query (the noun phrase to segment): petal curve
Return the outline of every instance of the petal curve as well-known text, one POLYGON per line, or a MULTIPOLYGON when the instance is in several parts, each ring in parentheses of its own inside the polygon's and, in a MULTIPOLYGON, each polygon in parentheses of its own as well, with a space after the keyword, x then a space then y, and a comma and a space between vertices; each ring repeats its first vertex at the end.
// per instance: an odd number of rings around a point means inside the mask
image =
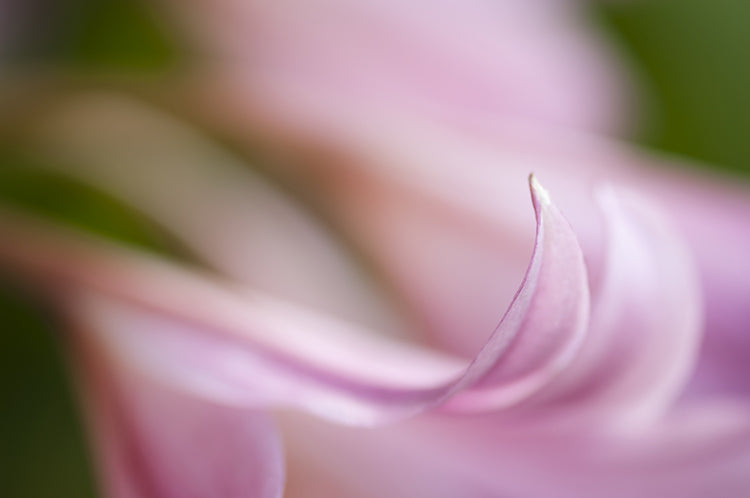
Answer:
POLYGON ((590 424, 594 419, 621 427, 637 427, 663 414, 681 393, 696 361, 702 332, 701 295, 697 272, 686 245, 670 221, 650 203, 631 193, 607 187, 599 191, 598 201, 603 214, 607 232, 603 274, 593 291, 590 329, 580 353, 571 367, 545 389, 535 400, 543 410, 551 405, 565 408, 576 424, 590 424))
POLYGON ((367 339, 358 346, 354 334, 342 343, 335 329, 349 326, 284 303, 282 307, 261 295, 251 298, 153 262, 135 261, 73 246, 66 256, 59 239, 54 254, 44 253, 50 245, 19 231, 7 239, 15 242, 0 248, 0 256, 48 278, 95 291, 83 304, 92 331, 90 339, 126 364, 136 365, 173 385, 219 399, 257 407, 272 404, 292 406, 347 423, 369 424, 406 416, 436 406, 462 391, 468 396, 453 406, 462 409, 490 409, 511 405, 541 387, 568 362, 585 332, 588 315, 588 292, 583 259, 572 230, 541 187, 532 180, 531 189, 538 220, 537 244, 524 282, 504 318, 475 360, 468 367, 448 358, 382 338, 367 339), (372 352, 394 351, 393 358, 372 352))
POLYGON ((107 495, 113 498, 175 498, 184 496, 187 489, 194 498, 226 497, 237 498, 251 496, 259 498, 282 498, 285 468, 281 439, 269 415, 233 407, 222 406, 162 387, 128 369, 108 360, 106 353, 87 340, 86 326, 73 311, 73 323, 84 327, 77 330, 77 365, 85 394, 92 431, 107 495))

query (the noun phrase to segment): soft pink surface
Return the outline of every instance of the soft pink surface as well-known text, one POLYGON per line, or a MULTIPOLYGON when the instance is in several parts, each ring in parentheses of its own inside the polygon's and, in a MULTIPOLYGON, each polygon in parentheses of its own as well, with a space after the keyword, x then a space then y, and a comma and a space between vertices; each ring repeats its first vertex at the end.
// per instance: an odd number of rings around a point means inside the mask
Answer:
POLYGON ((120 198, 176 237, 219 274, 210 275, 9 213, 0 217, 0 263, 35 283, 69 311, 81 360, 80 373, 107 488, 112 496, 391 497, 735 497, 750 494, 750 385, 748 372, 750 307, 750 201, 744 188, 670 169, 669 164, 600 137, 623 126, 624 84, 587 33, 581 34, 576 2, 395 2, 195 1, 172 5, 203 58, 191 87, 192 114, 229 138, 277 151, 282 161, 266 165, 273 182, 178 119, 111 93, 72 99, 47 114, 33 131, 39 152, 60 159, 49 163, 120 198), (304 201, 278 189, 274 181, 305 191, 304 201), (311 143, 326 154, 305 155, 311 143))
POLYGON ((227 98, 240 106, 250 99, 292 119, 316 126, 326 109, 335 108, 349 125, 358 126, 371 117, 396 109, 477 132, 503 117, 609 132, 622 128, 627 105, 626 76, 608 56, 610 52, 588 32, 582 7, 571 2, 451 0, 409 2, 328 0, 311 2, 293 0, 245 2, 241 0, 195 1, 170 4, 195 46, 213 80, 221 82, 223 96, 216 95, 217 100, 227 98))
POLYGON ((75 159, 79 169, 66 170, 138 207, 235 281, 231 284, 185 273, 180 269, 70 239, 71 249, 53 236, 48 243, 8 231, 5 257, 33 274, 94 291, 81 312, 89 340, 144 384, 166 385, 188 397, 255 410, 284 410, 283 423, 291 497, 307 486, 344 496, 415 495, 505 494, 527 496, 658 496, 675 492, 731 496, 748 484, 740 471, 748 460, 742 363, 728 362, 711 347, 732 341, 734 358, 742 359, 743 295, 727 290, 748 284, 742 269, 728 262, 748 244, 740 221, 745 199, 726 185, 702 186, 689 176, 646 169, 650 159, 603 140, 531 127, 504 127, 491 142, 436 125, 403 119, 389 129, 352 130, 331 141, 350 161, 312 162, 304 170, 289 164, 280 176, 303 175, 320 198, 321 208, 389 286, 361 286, 370 274, 347 262, 350 254, 295 201, 175 120, 120 99, 102 96, 76 101, 38 133, 47 148, 75 159), (550 193, 531 182, 537 221, 536 246, 527 190, 519 187, 530 169, 551 186, 550 193), (373 481, 351 474, 345 461, 372 466, 373 481), (686 192, 700 192, 711 206, 686 202, 686 192), (520 284, 520 288, 496 334, 490 334, 520 284), (712 242, 700 239, 695 225, 713 229, 712 242), (550 198, 559 199, 573 225, 569 225, 550 198), (389 304, 400 300, 409 319, 404 319, 389 304), (394 453, 408 455, 401 465, 389 466, 394 453), (445 436, 421 437, 422 425, 445 436), (713 242, 724 237, 728 246, 720 254, 713 242), (323 458, 309 452, 328 441, 323 458), (161 175, 152 174, 155 156, 162 166, 161 175), (716 314, 717 301, 730 313, 716 314), (507 472, 498 472, 496 462, 505 462, 507 472), (442 479, 421 478, 436 472, 442 479))

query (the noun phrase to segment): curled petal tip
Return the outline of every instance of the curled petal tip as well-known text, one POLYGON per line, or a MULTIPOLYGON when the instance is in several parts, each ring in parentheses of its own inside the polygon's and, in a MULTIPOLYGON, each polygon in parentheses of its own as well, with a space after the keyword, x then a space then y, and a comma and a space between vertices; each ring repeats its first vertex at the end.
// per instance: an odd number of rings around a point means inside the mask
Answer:
POLYGON ((529 175, 529 184, 533 201, 535 205, 539 204, 538 205, 543 207, 550 206, 552 203, 549 193, 541 184, 533 173, 529 175))

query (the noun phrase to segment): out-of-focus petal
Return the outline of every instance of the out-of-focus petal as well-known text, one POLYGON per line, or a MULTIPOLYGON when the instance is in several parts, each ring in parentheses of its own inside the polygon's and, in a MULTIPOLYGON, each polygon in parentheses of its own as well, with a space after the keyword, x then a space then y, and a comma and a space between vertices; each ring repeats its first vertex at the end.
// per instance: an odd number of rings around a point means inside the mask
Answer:
POLYGON ((554 410, 556 423, 560 423, 560 406, 553 407, 548 404, 550 400, 561 402, 574 423, 586 425, 592 422, 591 415, 605 418, 607 424, 619 424, 621 428, 653 422, 657 417, 664 415, 681 393, 695 364, 702 334, 701 296, 698 278, 688 247, 668 220, 655 208, 636 195, 607 188, 600 192, 600 201, 604 214, 607 233, 603 275, 594 289, 590 327, 583 348, 569 369, 564 372, 538 396, 536 402, 543 401, 540 411, 554 410))
POLYGON ((288 437, 288 497, 392 497, 433 496, 441 498, 515 496, 567 498, 632 497, 657 498, 676 495, 697 498, 709 495, 729 498, 746 494, 750 488, 745 474, 750 460, 747 443, 750 438, 745 406, 704 406, 691 408, 637 435, 617 436, 589 436, 576 432, 547 431, 535 425, 505 424, 495 416, 438 417, 427 415, 392 425, 370 429, 337 426, 299 414, 289 414, 281 416, 281 426, 288 437), (365 476, 356 471, 363 468, 370 469, 365 476))
POLYGON ((202 260, 228 277, 248 284, 255 288, 364 325, 390 331, 396 335, 405 335, 406 325, 384 293, 372 283, 376 280, 343 244, 344 240, 308 212, 307 207, 263 176, 254 165, 244 163, 228 151, 213 143, 188 125, 135 99, 111 93, 101 93, 71 99, 60 105, 35 129, 39 152, 48 156, 42 164, 108 192, 174 234, 202 260))
POLYGON ((698 263, 705 303, 706 333, 699 360, 689 394, 716 396, 732 395, 747 396, 750 392, 750 378, 747 359, 750 355, 750 265, 748 259, 750 246, 750 184, 731 184, 706 175, 690 175, 677 171, 666 171, 657 177, 658 183, 644 186, 660 197, 688 241, 698 263))
POLYGON ((217 85, 205 95, 224 112, 242 112, 243 103, 261 104, 290 123, 313 128, 363 125, 363 120, 396 109, 477 132, 504 117, 593 130, 613 131, 621 126, 625 112, 623 82, 626 78, 607 56, 603 39, 593 43, 583 14, 568 2, 528 1, 455 1, 421 2, 329 0, 313 3, 290 0, 249 2, 226 0, 219 2, 179 2, 173 10, 195 36, 198 50, 203 52, 217 85))
POLYGON ((453 406, 463 409, 489 409, 511 405, 535 392, 569 362, 585 334, 588 316, 588 290, 584 262, 570 227, 539 185, 532 181, 532 195, 538 220, 537 244, 525 279, 503 320, 470 365, 380 337, 368 337, 347 331, 353 327, 288 304, 278 303, 259 295, 243 298, 203 280, 160 265, 98 253, 85 245, 65 245, 62 237, 55 238, 55 252, 44 251, 48 244, 23 229, 6 224, 2 230, 16 241, 2 248, 1 257, 51 281, 63 280, 98 293, 90 298, 87 319, 91 329, 90 338, 123 363, 134 365, 167 382, 201 394, 254 406, 276 404, 296 407, 350 423, 370 423, 419 412, 452 397, 453 406))
MULTIPOLYGON (((105 495, 112 498, 176 498, 188 495, 198 498, 235 497, 281 498, 284 486, 284 460, 281 439, 269 415, 216 404, 162 387, 145 378, 126 365, 119 364, 86 338, 88 323, 79 323, 79 343, 77 362, 87 404, 105 495)), ((73 307, 73 316, 79 313, 73 307)), ((72 321, 80 321, 80 315, 72 321)))

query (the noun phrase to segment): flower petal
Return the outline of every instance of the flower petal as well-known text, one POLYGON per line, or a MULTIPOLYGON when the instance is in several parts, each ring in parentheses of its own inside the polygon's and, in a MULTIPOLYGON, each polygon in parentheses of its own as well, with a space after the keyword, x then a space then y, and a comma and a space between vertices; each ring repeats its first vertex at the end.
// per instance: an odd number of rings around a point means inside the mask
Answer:
POLYGON ((479 130, 507 117, 610 132, 622 124, 624 76, 605 56, 602 42, 590 43, 582 15, 567 2, 511 1, 498 2, 464 1, 417 2, 324 0, 313 3, 290 0, 254 2, 227 1, 180 3, 173 9, 195 36, 218 84, 204 94, 211 104, 230 116, 246 105, 263 105, 292 124, 318 128, 362 125, 366 119, 385 113, 419 114, 461 128, 479 130))
POLYGON ((750 249, 750 185, 735 182, 721 181, 707 175, 689 175, 669 171, 672 175, 659 176, 653 185, 647 186, 654 194, 659 195, 689 242, 699 267, 705 307, 706 333, 696 371, 687 395, 720 397, 728 395, 745 399, 750 393, 750 378, 747 359, 750 355, 750 265, 747 260, 750 249))
POLYGON ((46 116, 35 130, 38 143, 35 151, 45 153, 52 159, 40 163, 109 193, 177 237, 198 257, 230 278, 247 283, 256 289, 359 323, 404 335, 404 321, 365 269, 332 230, 305 210, 305 206, 276 186, 252 164, 247 164, 203 136, 194 128, 135 99, 112 93, 97 93, 67 100, 46 116))
POLYGON ((451 417, 423 416, 377 428, 343 427, 300 414, 281 415, 281 426, 288 439, 288 498, 312 496, 338 498, 353 496, 365 498, 426 496, 443 498, 480 497, 598 498, 603 496, 615 498, 681 496, 692 498, 745 496, 750 490, 746 469, 750 464, 748 406, 697 406, 635 435, 584 435, 579 431, 566 433, 555 428, 545 431, 537 425, 507 424, 505 417, 464 415, 451 417), (365 475, 357 470, 368 469, 365 475))
POLYGON ((542 402, 538 409, 549 412, 552 407, 556 424, 561 424, 560 404, 567 409, 573 422, 580 425, 589 425, 596 418, 623 428, 651 422, 672 406, 684 388, 695 364, 702 334, 701 296, 698 276, 688 249, 675 228, 658 210, 636 195, 607 188, 600 191, 600 202, 604 215, 607 234, 603 273, 593 292, 593 309, 589 332, 580 353, 571 366, 537 397, 536 403, 543 399, 552 400, 554 407, 542 402))
POLYGON ((499 342, 493 336, 473 362, 474 369, 486 362, 491 365, 475 388, 454 397, 450 407, 460 409, 487 406, 506 406, 517 402, 545 385, 570 363, 581 344, 587 330, 589 315, 589 294, 586 270, 580 248, 573 232, 551 201, 547 193, 532 176, 531 181, 538 221, 537 240, 533 258, 522 286, 495 334, 500 335, 504 328, 518 320, 518 332, 510 336, 510 344, 499 342), (519 304, 528 306, 523 308, 519 304))
POLYGON ((526 278, 501 323, 470 365, 382 337, 368 337, 349 332, 352 326, 261 295, 247 296, 212 284, 207 280, 179 272, 162 265, 98 252, 82 243, 66 245, 57 237, 54 252, 45 251, 51 244, 9 224, 2 228, 15 242, 0 248, 1 257, 53 281, 65 281, 93 292, 82 305, 91 331, 89 339, 125 364, 132 364, 172 385, 219 399, 254 406, 279 405, 292 406, 350 423, 371 423, 406 416, 434 406, 466 389, 465 398, 456 398, 455 407, 462 409, 488 409, 511 405, 540 388, 568 362, 584 337, 588 316, 588 291, 583 259, 572 230, 541 187, 532 180, 532 195, 538 219, 537 243, 526 278))
POLYGON ((280 438, 269 416, 261 413, 218 405, 161 387, 126 366, 110 361, 106 353, 87 340, 85 330, 80 330, 77 337, 81 342, 77 362, 89 409, 106 495, 115 498, 173 498, 185 496, 186 490, 195 498, 236 497, 281 498, 284 486, 284 460, 280 438))

